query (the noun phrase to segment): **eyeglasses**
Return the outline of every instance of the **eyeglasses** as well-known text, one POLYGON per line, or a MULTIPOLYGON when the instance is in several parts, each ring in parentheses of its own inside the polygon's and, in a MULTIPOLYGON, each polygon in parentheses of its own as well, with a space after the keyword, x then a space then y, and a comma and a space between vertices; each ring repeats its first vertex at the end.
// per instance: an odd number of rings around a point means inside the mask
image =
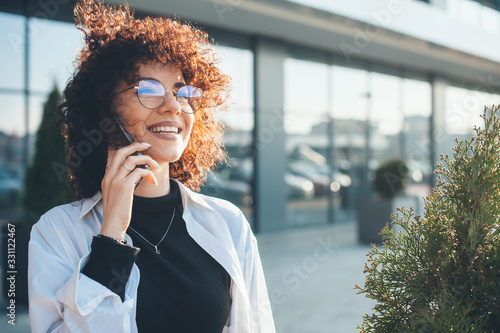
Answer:
POLYGON ((142 106, 149 109, 155 109, 160 107, 165 101, 167 92, 172 92, 180 106, 182 111, 189 114, 193 114, 198 111, 201 106, 203 98, 202 89, 189 85, 183 86, 176 90, 172 89, 166 90, 162 83, 155 79, 151 78, 142 78, 139 82, 138 86, 133 86, 114 94, 117 95, 131 89, 137 89, 137 96, 142 106))

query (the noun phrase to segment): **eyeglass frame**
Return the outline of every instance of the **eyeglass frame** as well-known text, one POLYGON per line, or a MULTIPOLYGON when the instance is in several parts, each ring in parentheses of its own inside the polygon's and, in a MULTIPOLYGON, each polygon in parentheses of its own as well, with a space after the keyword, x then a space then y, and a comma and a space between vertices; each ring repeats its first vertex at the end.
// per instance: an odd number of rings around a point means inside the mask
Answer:
MULTIPOLYGON (((162 86, 165 92, 162 103, 159 106, 152 108, 146 106, 142 103, 138 93, 137 94, 138 100, 141 105, 146 108, 152 110, 160 108, 165 102, 166 100, 166 96, 168 92, 172 92, 177 102, 177 91, 182 88, 188 86, 194 87, 202 92, 201 97, 200 107, 195 111, 191 112, 187 112, 181 109, 184 113, 189 114, 195 114, 201 107, 203 100, 204 94, 203 96, 203 91, 199 88, 195 86, 189 85, 185 85, 180 87, 176 89, 169 89, 167 90, 163 84, 158 80, 154 78, 148 77, 140 77, 139 79, 138 77, 138 82, 149 80, 157 82, 162 86)), ((119 92, 113 94, 113 96, 115 96, 129 90, 134 89, 139 89, 139 85, 137 86, 132 86, 125 89, 119 92)))

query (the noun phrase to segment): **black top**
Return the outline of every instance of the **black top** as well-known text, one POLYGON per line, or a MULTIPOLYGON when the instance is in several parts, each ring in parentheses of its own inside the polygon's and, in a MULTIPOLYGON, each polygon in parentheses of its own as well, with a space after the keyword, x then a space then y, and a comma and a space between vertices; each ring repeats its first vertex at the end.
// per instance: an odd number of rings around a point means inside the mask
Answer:
POLYGON ((231 301, 229 291, 231 279, 225 269, 194 241, 188 233, 185 222, 182 218, 182 205, 178 184, 171 180, 171 191, 169 195, 157 198, 149 198, 134 196, 131 227, 154 245, 158 243, 168 228, 175 206, 175 215, 168 233, 158 247, 161 254, 157 254, 154 248, 130 228, 127 232, 133 240, 134 246, 140 248, 140 255, 137 255, 138 250, 133 247, 120 245, 105 238, 94 238, 89 260, 82 272, 120 295, 124 300, 124 288, 135 259, 140 271, 140 281, 138 289, 136 320, 139 332, 215 332, 220 333, 229 315, 231 301), (118 277, 112 272, 121 272, 118 277))

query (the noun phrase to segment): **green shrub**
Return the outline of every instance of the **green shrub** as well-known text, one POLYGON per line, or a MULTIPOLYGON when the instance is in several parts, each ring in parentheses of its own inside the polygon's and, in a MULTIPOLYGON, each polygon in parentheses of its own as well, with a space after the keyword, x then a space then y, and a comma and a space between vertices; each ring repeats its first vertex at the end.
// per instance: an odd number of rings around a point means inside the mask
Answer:
POLYGON ((375 193, 386 199, 391 199, 399 195, 402 191, 408 180, 409 172, 407 165, 403 160, 398 159, 394 160, 391 160, 384 163, 377 168, 375 172, 375 176, 373 184, 375 193))
POLYGON ((469 140, 457 141, 452 160, 447 156, 442 156, 435 172, 440 175, 433 192, 425 198, 425 214, 415 216, 412 209, 399 209, 393 216, 393 223, 401 226, 403 230, 397 234, 387 226, 382 231, 385 241, 381 249, 373 246, 368 255, 369 259, 364 270, 366 277, 364 288, 355 286, 359 293, 377 301, 373 314, 366 314, 358 328, 362 332, 499 332, 500 326, 500 121, 496 114, 500 108, 493 107, 491 116, 487 117, 486 109, 483 116, 485 125, 484 129, 475 128, 476 136, 469 140))
POLYGON ((23 205, 25 209, 26 217, 28 223, 35 223, 43 213, 56 206, 74 200, 75 196, 69 184, 69 176, 67 172, 66 162, 65 143, 63 135, 56 125, 58 118, 56 110, 61 101, 61 96, 55 84, 49 95, 47 100, 44 104, 42 120, 36 134, 35 150, 34 155, 27 170, 24 185, 23 205))

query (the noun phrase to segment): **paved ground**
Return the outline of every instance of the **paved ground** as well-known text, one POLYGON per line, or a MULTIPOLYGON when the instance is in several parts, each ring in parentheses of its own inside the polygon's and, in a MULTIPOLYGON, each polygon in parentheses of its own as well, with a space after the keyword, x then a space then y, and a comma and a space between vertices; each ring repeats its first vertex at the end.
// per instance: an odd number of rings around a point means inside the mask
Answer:
POLYGON ((260 250, 278 333, 343 333, 358 332, 355 328, 361 321, 364 313, 370 313, 374 303, 362 295, 357 295, 353 288, 355 284, 363 285, 364 281, 363 269, 370 246, 357 244, 356 223, 343 223, 340 224, 261 235, 258 237, 260 250))
MULTIPOLYGON (((344 333, 357 332, 356 325, 360 323, 363 314, 371 311, 373 303, 361 295, 355 295, 354 284, 363 284, 364 278, 362 272, 370 246, 356 244, 356 223, 342 223, 334 225, 299 229, 282 232, 270 233, 258 236, 259 245, 272 305, 276 326, 278 333, 344 333)), ((9 325, 7 315, 0 316, 0 332, 11 333, 21 333, 30 332, 28 315, 26 307, 18 307, 16 313, 16 326, 9 325)), ((3 301, 0 306, 5 314, 7 304, 3 301)))
POLYGON ((8 306, 7 302, 3 299, 0 303, 0 308, 2 309, 1 313, 0 322, 0 332, 5 333, 30 333, 30 328, 27 307, 17 305, 16 310, 15 325, 9 324, 8 321, 11 320, 7 315, 7 306, 8 306))

